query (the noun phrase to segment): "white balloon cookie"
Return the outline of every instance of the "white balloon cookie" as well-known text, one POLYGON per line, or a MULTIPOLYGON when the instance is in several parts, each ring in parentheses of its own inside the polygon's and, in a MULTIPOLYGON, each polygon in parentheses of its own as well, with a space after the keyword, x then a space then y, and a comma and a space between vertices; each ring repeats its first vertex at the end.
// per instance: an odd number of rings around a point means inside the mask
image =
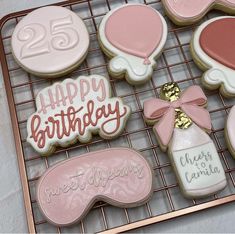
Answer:
POLYGON ((155 60, 161 53, 167 38, 167 26, 163 16, 154 9, 148 6, 140 4, 127 4, 113 10, 108 13, 103 19, 99 27, 99 39, 101 47, 104 52, 108 57, 112 58, 109 63, 109 71, 111 75, 117 78, 122 78, 124 75, 129 83, 134 85, 147 82, 151 77, 153 72, 153 68, 156 64, 155 60))
POLYGON ((209 89, 215 89, 220 88, 220 92, 227 97, 234 97, 235 95, 235 40, 235 17, 217 17, 205 22, 197 29, 191 42, 191 50, 193 58, 195 62, 201 69, 206 70, 203 77, 202 82, 205 87, 209 89))
POLYGON ((17 25, 13 33, 11 42, 13 55, 20 66, 24 68, 27 72, 35 74, 35 75, 47 78, 61 76, 74 70, 85 58, 88 51, 89 43, 89 35, 86 27, 82 19, 73 12, 63 7, 55 6, 48 6, 33 11, 23 18, 17 25))
POLYGON ((227 144, 229 150, 233 157, 235 158, 235 107, 234 105, 230 111, 229 115, 227 119, 225 130, 225 137, 227 144))
POLYGON ((27 129, 28 135, 27 140, 38 153, 45 156, 53 153, 57 145, 64 147, 74 143, 78 140, 83 143, 90 141, 92 137, 92 133, 98 134, 105 139, 110 139, 120 135, 130 114, 130 108, 122 103, 121 99, 115 97, 111 97, 111 92, 108 80, 102 76, 96 75, 92 75, 90 76, 80 76, 75 80, 71 79, 67 79, 60 83, 56 83, 51 86, 46 88, 39 92, 36 98, 36 103, 37 111, 30 116, 27 122, 27 129))

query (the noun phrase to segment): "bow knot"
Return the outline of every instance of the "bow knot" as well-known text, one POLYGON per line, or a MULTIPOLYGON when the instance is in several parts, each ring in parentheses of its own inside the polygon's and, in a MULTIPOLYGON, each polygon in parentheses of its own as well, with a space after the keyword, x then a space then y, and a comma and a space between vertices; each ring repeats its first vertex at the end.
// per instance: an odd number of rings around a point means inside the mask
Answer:
POLYGON ((159 121, 154 126, 154 132, 156 133, 157 137, 160 141, 161 145, 166 148, 170 141, 173 133, 175 122, 175 109, 180 109, 195 123, 200 127, 209 131, 211 130, 211 121, 209 113, 203 106, 207 103, 207 99, 201 88, 198 86, 191 86, 183 92, 178 100, 172 102, 166 101, 159 99, 154 98, 144 102, 144 115, 147 120, 152 122, 159 121))
POLYGON ((180 108, 181 104, 181 101, 179 100, 175 100, 177 101, 174 101, 170 103, 170 107, 174 108, 175 109, 180 108))

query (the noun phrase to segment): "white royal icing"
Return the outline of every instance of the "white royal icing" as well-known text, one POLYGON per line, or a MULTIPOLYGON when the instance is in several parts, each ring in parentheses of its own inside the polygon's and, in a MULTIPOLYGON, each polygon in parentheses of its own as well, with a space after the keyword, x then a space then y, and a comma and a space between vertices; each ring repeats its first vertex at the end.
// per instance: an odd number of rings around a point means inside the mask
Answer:
MULTIPOLYGON (((230 111, 226 124, 226 126, 227 136, 231 147, 234 152, 235 150, 235 107, 234 105, 230 111)), ((231 153, 233 153, 232 151, 231 153)))
POLYGON ((235 71, 232 69, 218 62, 206 54, 203 50, 200 45, 200 36, 203 30, 211 23, 217 20, 219 20, 225 18, 233 18, 235 17, 231 17, 225 16, 227 17, 218 17, 207 21, 198 27, 198 28, 195 32, 192 41, 192 45, 194 49, 194 51, 199 59, 203 61, 209 69, 208 71, 204 73, 203 78, 204 82, 210 87, 214 89, 218 88, 218 86, 223 85, 224 91, 228 93, 230 95, 235 95, 235 86, 234 79, 235 71))
POLYGON ((181 186, 184 193, 187 197, 201 197, 209 195, 214 193, 222 189, 226 186, 226 180, 225 173, 215 146, 213 142, 207 134, 196 125, 194 124, 187 129, 175 129, 174 133, 169 149, 172 162, 176 171, 177 176, 181 186))

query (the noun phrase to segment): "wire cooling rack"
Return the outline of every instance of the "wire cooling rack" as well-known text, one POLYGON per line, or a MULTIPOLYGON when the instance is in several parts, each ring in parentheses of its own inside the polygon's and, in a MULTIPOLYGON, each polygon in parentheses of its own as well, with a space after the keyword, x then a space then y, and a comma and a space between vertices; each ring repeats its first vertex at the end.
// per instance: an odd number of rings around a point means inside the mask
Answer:
MULTIPOLYGON (((74 232, 83 233, 90 233, 97 232, 112 233, 123 232, 191 213, 233 201, 235 200, 235 183, 234 179, 235 163, 228 151, 224 141, 224 122, 229 110, 235 102, 224 98, 217 91, 211 92, 205 91, 208 98, 208 108, 211 114, 213 129, 211 136, 215 143, 226 173, 228 184, 225 190, 205 199, 189 200, 184 198, 181 194, 173 171, 167 156, 160 151, 151 127, 144 122, 142 105, 144 101, 152 97, 158 97, 160 86, 166 82, 175 81, 183 89, 193 84, 199 84, 202 73, 194 64, 189 52, 189 43, 195 26, 177 27, 170 22, 164 14, 160 0, 149 1, 145 0, 134 1, 120 0, 85 0, 81 1, 69 1, 56 4, 69 8, 83 18, 90 34, 91 44, 88 56, 81 66, 68 77, 74 78, 80 75, 99 74, 110 78, 113 95, 121 97, 132 109, 132 113, 124 132, 117 140, 104 140, 97 136, 89 144, 77 144, 65 149, 58 149, 51 157, 45 158, 40 157, 26 142, 26 125, 27 119, 31 113, 35 112, 35 95, 42 89, 59 79, 47 80, 36 77, 27 73, 16 64, 11 53, 10 42, 13 29, 25 14, 29 13, 32 9, 11 14, 3 18, 0 23, 1 32, 0 47, 1 62, 14 134, 25 205, 29 231, 41 233, 51 232, 66 233, 74 232), (103 202, 96 203, 85 219, 79 223, 67 228, 57 228, 47 223, 38 209, 38 205, 35 196, 35 189, 37 181, 45 170, 56 163, 86 152, 116 146, 133 147, 141 152, 149 162, 155 171, 154 184, 154 193, 152 199, 142 207, 127 209, 113 207, 103 202), (158 60, 158 67, 154 72, 152 79, 147 84, 137 87, 132 87, 124 80, 112 79, 107 72, 107 60, 101 51, 97 39, 97 28, 103 16, 110 10, 122 4, 130 3, 137 2, 147 4, 161 12, 166 19, 169 27, 168 39, 162 55, 158 60)), ((223 14, 220 12, 210 12, 204 20, 223 14)))

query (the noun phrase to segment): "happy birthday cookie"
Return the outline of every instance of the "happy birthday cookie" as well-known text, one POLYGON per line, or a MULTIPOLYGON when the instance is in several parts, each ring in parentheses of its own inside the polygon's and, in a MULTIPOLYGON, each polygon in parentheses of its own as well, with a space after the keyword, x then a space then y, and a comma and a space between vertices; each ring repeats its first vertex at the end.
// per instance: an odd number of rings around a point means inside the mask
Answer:
POLYGON ((57 226, 67 226, 77 222, 85 217, 96 201, 104 201, 112 205, 125 208, 139 206, 147 202, 150 198, 152 194, 153 177, 152 170, 145 159, 136 151, 126 148, 112 148, 108 149, 89 153, 75 157, 57 164, 45 172, 40 179, 37 185, 37 200, 41 211, 49 222, 57 226))
POLYGON ((193 58, 195 62, 202 70, 206 71, 203 76, 202 81, 203 85, 207 88, 211 90, 218 89, 219 87, 221 93, 225 96, 229 98, 235 96, 235 51, 235 17, 217 17, 203 23, 195 32, 193 38, 191 42, 191 51, 193 58))
POLYGON ((225 137, 227 144, 229 150, 233 157, 235 158, 235 107, 234 105, 231 109, 226 122, 225 131, 225 137))
POLYGON ((109 12, 102 20, 98 30, 99 34, 99 40, 101 47, 104 52, 110 59, 108 68, 111 75, 116 78, 121 78, 125 77, 129 83, 135 85, 145 83, 152 77, 153 69, 156 65, 156 58, 161 55, 162 50, 165 44, 167 37, 167 26, 163 16, 154 9, 148 6, 140 4, 126 4, 109 12))
POLYGON ((115 138, 121 134, 128 118, 130 114, 130 108, 122 103, 121 98, 111 97, 110 85, 108 81, 105 77, 97 75, 93 75, 89 76, 79 76, 76 80, 70 79, 66 79, 60 83, 56 83, 46 88, 39 92, 36 98, 36 103, 37 111, 30 116, 27 122, 27 129, 28 135, 27 140, 36 151, 40 154, 46 156, 54 152, 56 146, 66 147, 78 141, 85 143, 91 140, 93 134, 99 134, 102 138, 107 139, 115 138))
POLYGON ((198 21, 203 18, 206 14, 208 12, 213 9, 215 9, 223 11, 231 14, 235 14, 235 0, 162 0, 162 3, 165 9, 168 16, 175 24, 180 25, 187 25, 192 24, 198 21))
POLYGON ((11 42, 13 55, 17 63, 28 72, 41 77, 49 78, 61 76, 70 72, 77 68, 85 58, 88 51, 89 43, 89 35, 86 26, 80 17, 73 12, 63 7, 55 6, 50 6, 46 7, 43 7, 33 11, 23 18, 16 26, 13 33, 11 42))

